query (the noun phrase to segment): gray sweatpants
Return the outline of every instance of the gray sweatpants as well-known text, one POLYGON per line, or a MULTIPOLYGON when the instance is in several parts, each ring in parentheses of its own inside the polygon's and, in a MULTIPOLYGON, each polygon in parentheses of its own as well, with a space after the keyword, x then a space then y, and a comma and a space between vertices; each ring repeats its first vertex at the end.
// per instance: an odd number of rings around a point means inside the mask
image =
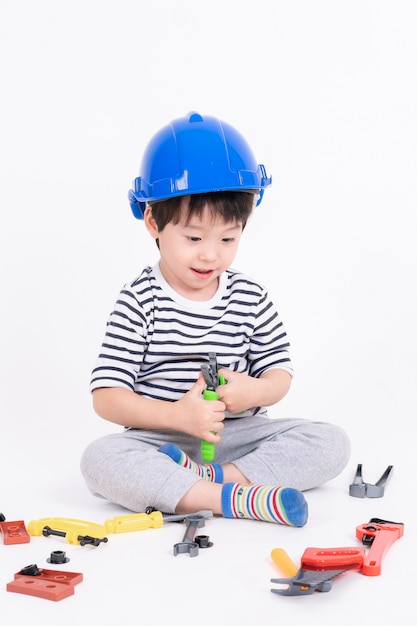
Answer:
MULTIPOLYGON (((259 416, 226 419, 221 441, 216 447, 215 463, 222 464, 232 462, 251 482, 265 485, 293 487, 302 491, 316 487, 334 478, 345 468, 350 456, 350 442, 344 430, 332 424, 298 419, 273 419, 259 416)), ((165 454, 158 452, 158 447, 167 442, 175 443, 195 461, 201 462, 200 441, 185 434, 166 430, 154 431, 130 429, 118 433, 107 435, 91 443, 86 449, 81 460, 81 472, 91 492, 135 512, 144 512, 148 505, 165 512, 174 512, 178 503, 185 494, 200 478, 191 471, 178 465, 165 454)))

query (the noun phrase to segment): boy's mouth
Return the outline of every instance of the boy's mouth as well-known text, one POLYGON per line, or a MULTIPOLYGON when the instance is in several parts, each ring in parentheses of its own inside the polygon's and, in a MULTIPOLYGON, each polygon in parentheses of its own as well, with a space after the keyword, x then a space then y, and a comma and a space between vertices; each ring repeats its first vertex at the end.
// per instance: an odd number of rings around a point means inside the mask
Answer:
POLYGON ((191 268, 193 272, 194 273, 198 275, 200 277, 208 277, 212 275, 213 274, 213 270, 211 269, 207 269, 191 268))

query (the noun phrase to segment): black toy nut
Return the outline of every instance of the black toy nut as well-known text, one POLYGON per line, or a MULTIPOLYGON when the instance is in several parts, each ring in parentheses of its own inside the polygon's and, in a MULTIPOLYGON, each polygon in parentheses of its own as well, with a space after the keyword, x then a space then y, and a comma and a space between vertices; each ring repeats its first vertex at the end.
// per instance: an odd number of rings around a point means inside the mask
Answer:
POLYGON ((37 576, 41 575, 42 571, 36 564, 30 564, 21 569, 19 573, 23 575, 30 576, 37 576))
POLYGON ((200 549, 201 548, 208 548, 213 546, 213 542, 211 542, 209 536, 207 535, 199 535, 195 537, 195 543, 197 543, 200 549))
POLYGON ((65 552, 60 550, 52 551, 49 558, 47 558, 47 562, 54 564, 60 564, 67 563, 70 559, 67 557, 65 552))

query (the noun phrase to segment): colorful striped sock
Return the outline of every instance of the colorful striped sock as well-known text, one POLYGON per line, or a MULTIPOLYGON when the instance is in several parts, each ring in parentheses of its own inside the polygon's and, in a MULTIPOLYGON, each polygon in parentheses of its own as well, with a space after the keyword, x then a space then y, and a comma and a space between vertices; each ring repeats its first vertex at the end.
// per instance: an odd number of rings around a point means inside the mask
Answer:
POLYGON ((221 465, 217 464, 200 464, 190 459, 189 456, 174 444, 166 443, 157 450, 167 455, 178 464, 190 470, 196 474, 201 478, 210 482, 223 483, 223 469, 221 465))
POLYGON ((223 516, 227 518, 245 518, 278 523, 291 526, 303 527, 306 523, 308 518, 308 506, 302 492, 292 488, 280 487, 271 487, 259 485, 241 485, 237 483, 224 483, 222 490, 222 508, 223 516))

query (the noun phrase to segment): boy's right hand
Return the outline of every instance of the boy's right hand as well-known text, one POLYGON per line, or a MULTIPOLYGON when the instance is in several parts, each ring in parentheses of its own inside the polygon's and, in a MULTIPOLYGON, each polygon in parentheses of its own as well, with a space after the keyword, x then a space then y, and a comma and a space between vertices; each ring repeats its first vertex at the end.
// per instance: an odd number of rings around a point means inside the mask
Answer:
POLYGON ((224 427, 223 421, 225 418, 225 403, 219 400, 207 402, 203 397, 203 393, 206 388, 206 384, 203 375, 200 373, 199 377, 193 386, 181 399, 176 402, 175 413, 176 411, 175 429, 212 443, 218 443, 222 437, 218 434, 224 427))

